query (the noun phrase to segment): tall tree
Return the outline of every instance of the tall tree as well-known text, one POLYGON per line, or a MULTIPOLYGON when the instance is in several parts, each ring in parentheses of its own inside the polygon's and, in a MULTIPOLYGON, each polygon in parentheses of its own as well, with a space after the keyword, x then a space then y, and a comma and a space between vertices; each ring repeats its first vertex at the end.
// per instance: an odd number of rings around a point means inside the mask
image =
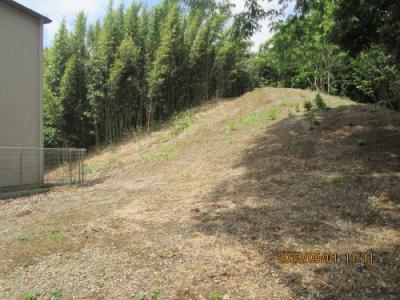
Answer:
POLYGON ((87 73, 86 69, 87 53, 85 41, 86 37, 86 18, 83 12, 77 15, 74 29, 71 40, 71 49, 73 54, 68 61, 65 72, 62 79, 60 87, 60 103, 63 108, 63 123, 64 143, 68 145, 75 146, 84 147, 89 144, 89 113, 89 109, 87 97, 87 73))

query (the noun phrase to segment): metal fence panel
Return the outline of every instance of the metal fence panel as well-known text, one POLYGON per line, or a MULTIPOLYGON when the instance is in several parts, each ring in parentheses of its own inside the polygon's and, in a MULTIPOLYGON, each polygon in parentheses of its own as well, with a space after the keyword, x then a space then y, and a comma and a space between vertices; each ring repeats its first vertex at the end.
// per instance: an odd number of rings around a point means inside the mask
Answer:
POLYGON ((7 147, 0 147, 0 189, 18 186, 37 185, 60 184, 79 184, 84 182, 84 160, 86 149, 64 148, 29 148, 7 147))

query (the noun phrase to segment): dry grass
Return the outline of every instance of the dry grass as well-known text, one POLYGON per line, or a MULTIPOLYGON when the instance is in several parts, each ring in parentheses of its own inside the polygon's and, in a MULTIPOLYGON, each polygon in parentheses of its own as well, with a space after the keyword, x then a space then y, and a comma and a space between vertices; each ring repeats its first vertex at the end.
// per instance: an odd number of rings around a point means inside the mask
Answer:
POLYGON ((311 118, 303 110, 303 101, 315 97, 313 92, 287 89, 259 89, 240 98, 215 102, 201 106, 183 131, 176 134, 172 126, 104 150, 88 159, 89 171, 87 186, 58 188, 46 194, 4 201, 0 202, 0 299, 20 299, 28 293, 39 295, 37 299, 50 299, 54 290, 63 299, 77 298, 100 299, 242 299, 396 299, 399 294, 400 202, 400 118, 398 114, 378 107, 359 105, 334 97, 323 96, 331 109, 311 118), (373 251, 377 260, 374 264, 355 263, 279 265, 277 254, 281 251, 322 251, 337 252, 342 259, 346 252, 373 251))

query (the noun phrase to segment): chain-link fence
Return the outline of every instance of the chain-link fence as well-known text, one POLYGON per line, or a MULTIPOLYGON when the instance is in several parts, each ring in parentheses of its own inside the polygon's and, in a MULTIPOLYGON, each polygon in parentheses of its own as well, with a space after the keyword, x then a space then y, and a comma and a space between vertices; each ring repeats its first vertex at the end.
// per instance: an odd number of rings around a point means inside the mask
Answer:
POLYGON ((86 151, 85 149, 64 148, 29 148, 7 147, 0 147, 0 189, 5 189, 18 186, 39 186, 53 184, 76 184, 83 183, 84 179, 84 158, 86 151))

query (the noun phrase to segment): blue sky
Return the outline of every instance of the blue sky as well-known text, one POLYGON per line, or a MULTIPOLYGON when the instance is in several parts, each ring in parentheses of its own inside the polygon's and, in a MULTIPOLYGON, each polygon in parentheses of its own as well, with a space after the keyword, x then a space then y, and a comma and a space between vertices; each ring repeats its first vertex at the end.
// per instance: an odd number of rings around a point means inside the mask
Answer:
MULTIPOLYGON (((62 20, 65 17, 68 27, 72 28, 76 14, 82 10, 86 13, 89 23, 94 23, 98 18, 102 18, 106 11, 108 0, 16 0, 17 2, 34 10, 50 18, 53 22, 44 26, 44 45, 49 47, 54 37, 54 35, 62 20)), ((257 49, 259 44, 271 37, 272 35, 268 28, 268 21, 262 21, 262 30, 254 35, 252 39, 254 44, 253 49, 257 49)), ((244 0, 230 0, 237 6, 232 10, 235 13, 242 11, 244 7, 244 0)), ((132 0, 114 0, 114 6, 123 3, 125 7, 129 6, 132 0)), ((145 3, 149 7, 160 2, 162 0, 142 0, 141 2, 145 3)), ((271 4, 264 0, 263 5, 265 7, 271 4)))

